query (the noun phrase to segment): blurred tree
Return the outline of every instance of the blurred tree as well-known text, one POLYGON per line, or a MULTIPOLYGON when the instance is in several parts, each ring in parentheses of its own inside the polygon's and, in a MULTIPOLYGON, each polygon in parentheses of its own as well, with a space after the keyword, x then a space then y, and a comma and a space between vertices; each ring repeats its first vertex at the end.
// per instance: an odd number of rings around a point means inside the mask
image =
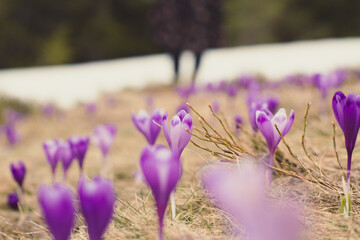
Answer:
MULTIPOLYGON (((59 1, 39 0, 0 0, 0 68, 19 67, 25 66, 79 62, 155 53, 161 51, 155 44, 152 38, 148 18, 148 11, 155 5, 156 0, 63 0, 59 1)), ((353 36, 360 36, 360 0, 329 0, 325 1, 305 0, 225 0, 225 14, 224 35, 225 45, 235 45, 290 41, 308 39, 353 36)))

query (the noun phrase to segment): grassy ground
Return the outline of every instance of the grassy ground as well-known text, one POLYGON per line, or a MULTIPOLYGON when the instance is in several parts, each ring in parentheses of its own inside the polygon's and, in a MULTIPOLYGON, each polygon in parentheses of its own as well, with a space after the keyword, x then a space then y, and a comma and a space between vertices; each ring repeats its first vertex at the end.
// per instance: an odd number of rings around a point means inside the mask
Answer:
MULTIPOLYGON (((94 126, 107 122, 114 123, 118 128, 118 134, 109 156, 112 166, 110 176, 114 181, 118 198, 114 218, 104 239, 157 239, 157 219, 152 196, 146 185, 135 181, 133 175, 137 169, 140 152, 146 143, 145 138, 136 130, 131 121, 130 113, 145 107, 145 97, 150 93, 154 96, 155 106, 169 111, 169 115, 173 115, 180 100, 169 87, 150 88, 145 91, 125 91, 117 93, 118 104, 113 109, 106 105, 105 98, 100 98, 97 114, 89 117, 80 105, 68 111, 61 117, 45 117, 36 111, 18 126, 23 139, 16 147, 9 147, 2 139, 0 157, 0 239, 51 239, 41 218, 36 196, 38 186, 43 183, 49 184, 51 180, 50 168, 46 161, 42 146, 44 140, 91 133, 94 126), (9 163, 22 159, 26 164, 28 172, 25 181, 25 204, 21 213, 9 210, 6 204, 7 194, 17 189, 9 170, 9 163)), ((311 101, 312 105, 309 113, 305 144, 311 156, 326 175, 327 180, 333 189, 283 174, 278 174, 273 183, 273 195, 289 194, 298 199, 304 207, 305 212, 301 219, 304 224, 307 236, 313 239, 358 239, 359 218, 358 193, 357 187, 360 180, 360 148, 358 143, 354 151, 352 175, 353 191, 353 217, 345 218, 339 214, 339 189, 341 189, 341 171, 337 163, 333 146, 331 122, 334 118, 331 109, 331 95, 328 100, 329 116, 321 116, 320 111, 321 104, 319 91, 310 87, 301 88, 292 86, 286 86, 273 91, 280 99, 280 106, 289 110, 293 108, 296 113, 294 126, 285 138, 294 153, 303 161, 307 158, 302 148, 301 141, 303 130, 303 115, 307 103, 311 101)), ((198 148, 190 143, 182 155, 184 174, 177 188, 176 199, 178 217, 172 222, 168 213, 166 217, 165 235, 167 239, 232 239, 231 229, 223 220, 223 214, 209 203, 205 197, 199 181, 199 169, 217 158, 198 148)), ((246 93, 240 92, 235 101, 231 101, 224 95, 201 94, 191 97, 190 102, 218 131, 224 134, 220 125, 210 112, 207 106, 214 98, 218 99, 225 117, 229 123, 235 113, 241 114, 245 120, 244 129, 250 133, 240 133, 239 143, 248 151, 259 158, 266 156, 266 150, 261 134, 253 137, 247 116, 247 110, 244 99, 246 93)), ((101 158, 100 152, 93 144, 89 149, 85 162, 85 170, 88 176, 94 176, 99 173, 101 158)), ((299 163, 290 155, 286 147, 280 142, 277 158, 294 165, 300 171, 299 163)), ((338 130, 336 136, 338 151, 342 165, 346 168, 346 153, 342 132, 338 130)), ((86 230, 83 219, 79 217, 71 239, 87 239, 86 230)), ((79 173, 77 163, 73 163, 68 176, 68 183, 75 191, 79 173)), ((360 82, 350 82, 341 88, 346 94, 360 89, 360 82)), ((215 149, 211 143, 205 143, 193 137, 194 141, 202 146, 215 149)), ((198 117, 192 112, 195 126, 199 126, 198 117)), ((157 143, 167 144, 161 133, 157 143)), ((303 170, 304 177, 309 175, 303 170)))

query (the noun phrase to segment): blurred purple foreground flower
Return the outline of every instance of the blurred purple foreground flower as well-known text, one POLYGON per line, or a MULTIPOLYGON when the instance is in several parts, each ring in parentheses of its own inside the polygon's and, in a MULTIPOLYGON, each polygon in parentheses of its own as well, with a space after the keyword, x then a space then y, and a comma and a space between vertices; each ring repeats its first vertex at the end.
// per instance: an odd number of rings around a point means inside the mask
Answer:
POLYGON ((19 142, 21 138, 19 134, 16 129, 14 124, 6 124, 4 127, 5 134, 7 138, 9 144, 11 145, 15 145, 19 142))
POLYGON ((95 127, 93 135, 93 139, 92 139, 95 145, 100 149, 102 154, 104 158, 106 158, 115 138, 117 131, 117 129, 115 125, 111 124, 102 124, 104 125, 99 125, 95 127))
POLYGON ((339 87, 346 79, 347 77, 347 72, 343 70, 340 69, 327 75, 320 74, 316 74, 312 77, 314 85, 320 90, 323 99, 327 99, 326 98, 330 89, 339 87))
MULTIPOLYGON (((266 110, 256 111, 256 121, 258 128, 261 132, 265 139, 269 150, 270 158, 269 165, 272 166, 273 164, 273 157, 276 149, 281 139, 279 134, 274 125, 276 124, 278 128, 284 137, 288 133, 291 128, 294 121, 294 112, 292 109, 288 118, 287 119, 286 110, 282 108, 273 116, 271 112, 265 109, 266 110)), ((269 176, 269 184, 271 183, 272 169, 270 168, 268 172, 269 176)))
MULTIPOLYGON (((215 164, 204 171, 202 177, 204 186, 215 205, 223 210, 234 219, 233 224, 241 231, 241 239, 256 240, 300 240, 301 228, 297 218, 298 209, 295 207, 285 207, 283 203, 278 207, 273 204, 268 200, 269 196, 265 188, 264 169, 260 166, 250 162, 240 162, 240 167, 222 164, 215 164)), ((275 202, 281 202, 281 198, 275 202)), ((283 202, 288 204, 288 201, 283 202)))
POLYGON ((40 205, 46 222, 55 240, 66 240, 70 238, 72 228, 73 228, 75 216, 75 209, 73 199, 74 199, 73 195, 71 191, 66 185, 62 184, 56 184, 51 186, 41 185, 38 191, 38 200, 40 205))
POLYGON ((20 160, 16 163, 12 163, 11 162, 10 167, 12 174, 12 175, 14 179, 18 184, 21 189, 23 188, 23 183, 25 176, 26 172, 26 168, 24 162, 21 160, 20 160))
POLYGON ((332 102, 332 106, 335 117, 342 130, 344 134, 345 139, 345 143, 348 155, 347 174, 347 180, 349 184, 350 179, 350 175, 352 155, 355 145, 360 126, 360 95, 354 94, 350 94, 346 97, 342 92, 339 91, 334 94, 332 102))
POLYGON ((78 136, 74 136, 68 139, 69 142, 72 150, 73 156, 73 157, 77 159, 81 170, 82 173, 83 171, 83 163, 89 146, 90 140, 89 136, 83 136, 85 137, 78 136))
POLYGON ((132 115, 132 120, 135 126, 145 137, 150 145, 156 144, 155 143, 157 138, 161 130, 162 119, 164 114, 161 110, 157 109, 155 109, 151 115, 150 117, 147 112, 144 110, 140 110, 136 116, 133 112, 132 115))
POLYGON ((158 214, 159 222, 159 239, 162 240, 163 238, 163 231, 164 217, 170 195, 175 189, 176 186, 181 177, 181 163, 176 155, 175 157, 172 152, 165 147, 161 145, 156 145, 154 146, 148 146, 144 148, 141 155, 140 162, 140 166, 144 177, 149 187, 150 187, 155 200, 158 214))
POLYGON ((192 120, 191 115, 182 110, 175 115, 170 122, 170 126, 167 126, 167 122, 168 114, 166 113, 163 118, 162 124, 165 137, 168 143, 171 150, 175 156, 179 158, 184 149, 189 142, 192 135, 185 130, 188 129, 192 133, 192 120))
POLYGON ((112 218, 116 198, 115 191, 113 185, 110 180, 103 178, 99 177, 95 177, 92 181, 88 181, 83 178, 80 180, 78 188, 79 199, 80 199, 81 210, 86 221, 88 228, 89 240, 101 240, 104 233, 112 218))
POLYGON ((14 192, 8 195, 8 205, 11 209, 15 210, 19 210, 18 209, 19 198, 17 192, 14 192))

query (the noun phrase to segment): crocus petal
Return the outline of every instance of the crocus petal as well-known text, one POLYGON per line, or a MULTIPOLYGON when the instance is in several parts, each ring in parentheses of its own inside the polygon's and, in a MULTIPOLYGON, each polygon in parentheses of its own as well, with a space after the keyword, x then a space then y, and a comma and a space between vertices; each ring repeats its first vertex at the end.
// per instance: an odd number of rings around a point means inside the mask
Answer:
POLYGON ((285 136, 290 130, 294 121, 295 114, 294 111, 295 110, 291 110, 290 114, 285 127, 282 132, 282 135, 285 136))
POLYGON ((346 96, 341 92, 339 91, 335 93, 334 97, 333 95, 332 105, 333 111, 336 119, 340 126, 343 131, 344 129, 344 112, 343 112, 346 96))
POLYGON ((162 126, 164 135, 168 144, 170 148, 172 147, 171 140, 169 134, 169 127, 167 125, 168 112, 166 112, 163 117, 162 122, 162 126))
POLYGON ((260 130, 264 137, 266 141, 269 148, 270 153, 271 152, 275 151, 276 145, 275 140, 276 142, 275 136, 274 127, 271 121, 265 113, 261 111, 257 111, 256 114, 256 121, 258 129, 260 130))

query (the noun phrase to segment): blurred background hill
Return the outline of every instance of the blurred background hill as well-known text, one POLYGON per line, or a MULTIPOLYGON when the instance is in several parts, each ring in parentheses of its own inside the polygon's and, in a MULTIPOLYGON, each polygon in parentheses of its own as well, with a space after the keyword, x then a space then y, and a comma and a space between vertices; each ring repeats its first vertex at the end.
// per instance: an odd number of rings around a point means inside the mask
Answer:
MULTIPOLYGON (((149 24, 149 12, 157 1, 151 0, 138 0, 134 1, 124 0, 67 0, 59 1, 37 0, 0 0, 0 68, 7 68, 40 65, 47 65, 82 62, 158 53, 162 51, 154 42, 149 24)), ((276 42, 286 42, 298 40, 340 37, 360 36, 360 1, 356 0, 341 1, 337 0, 320 1, 308 0, 224 0, 223 46, 232 46, 276 42)))

